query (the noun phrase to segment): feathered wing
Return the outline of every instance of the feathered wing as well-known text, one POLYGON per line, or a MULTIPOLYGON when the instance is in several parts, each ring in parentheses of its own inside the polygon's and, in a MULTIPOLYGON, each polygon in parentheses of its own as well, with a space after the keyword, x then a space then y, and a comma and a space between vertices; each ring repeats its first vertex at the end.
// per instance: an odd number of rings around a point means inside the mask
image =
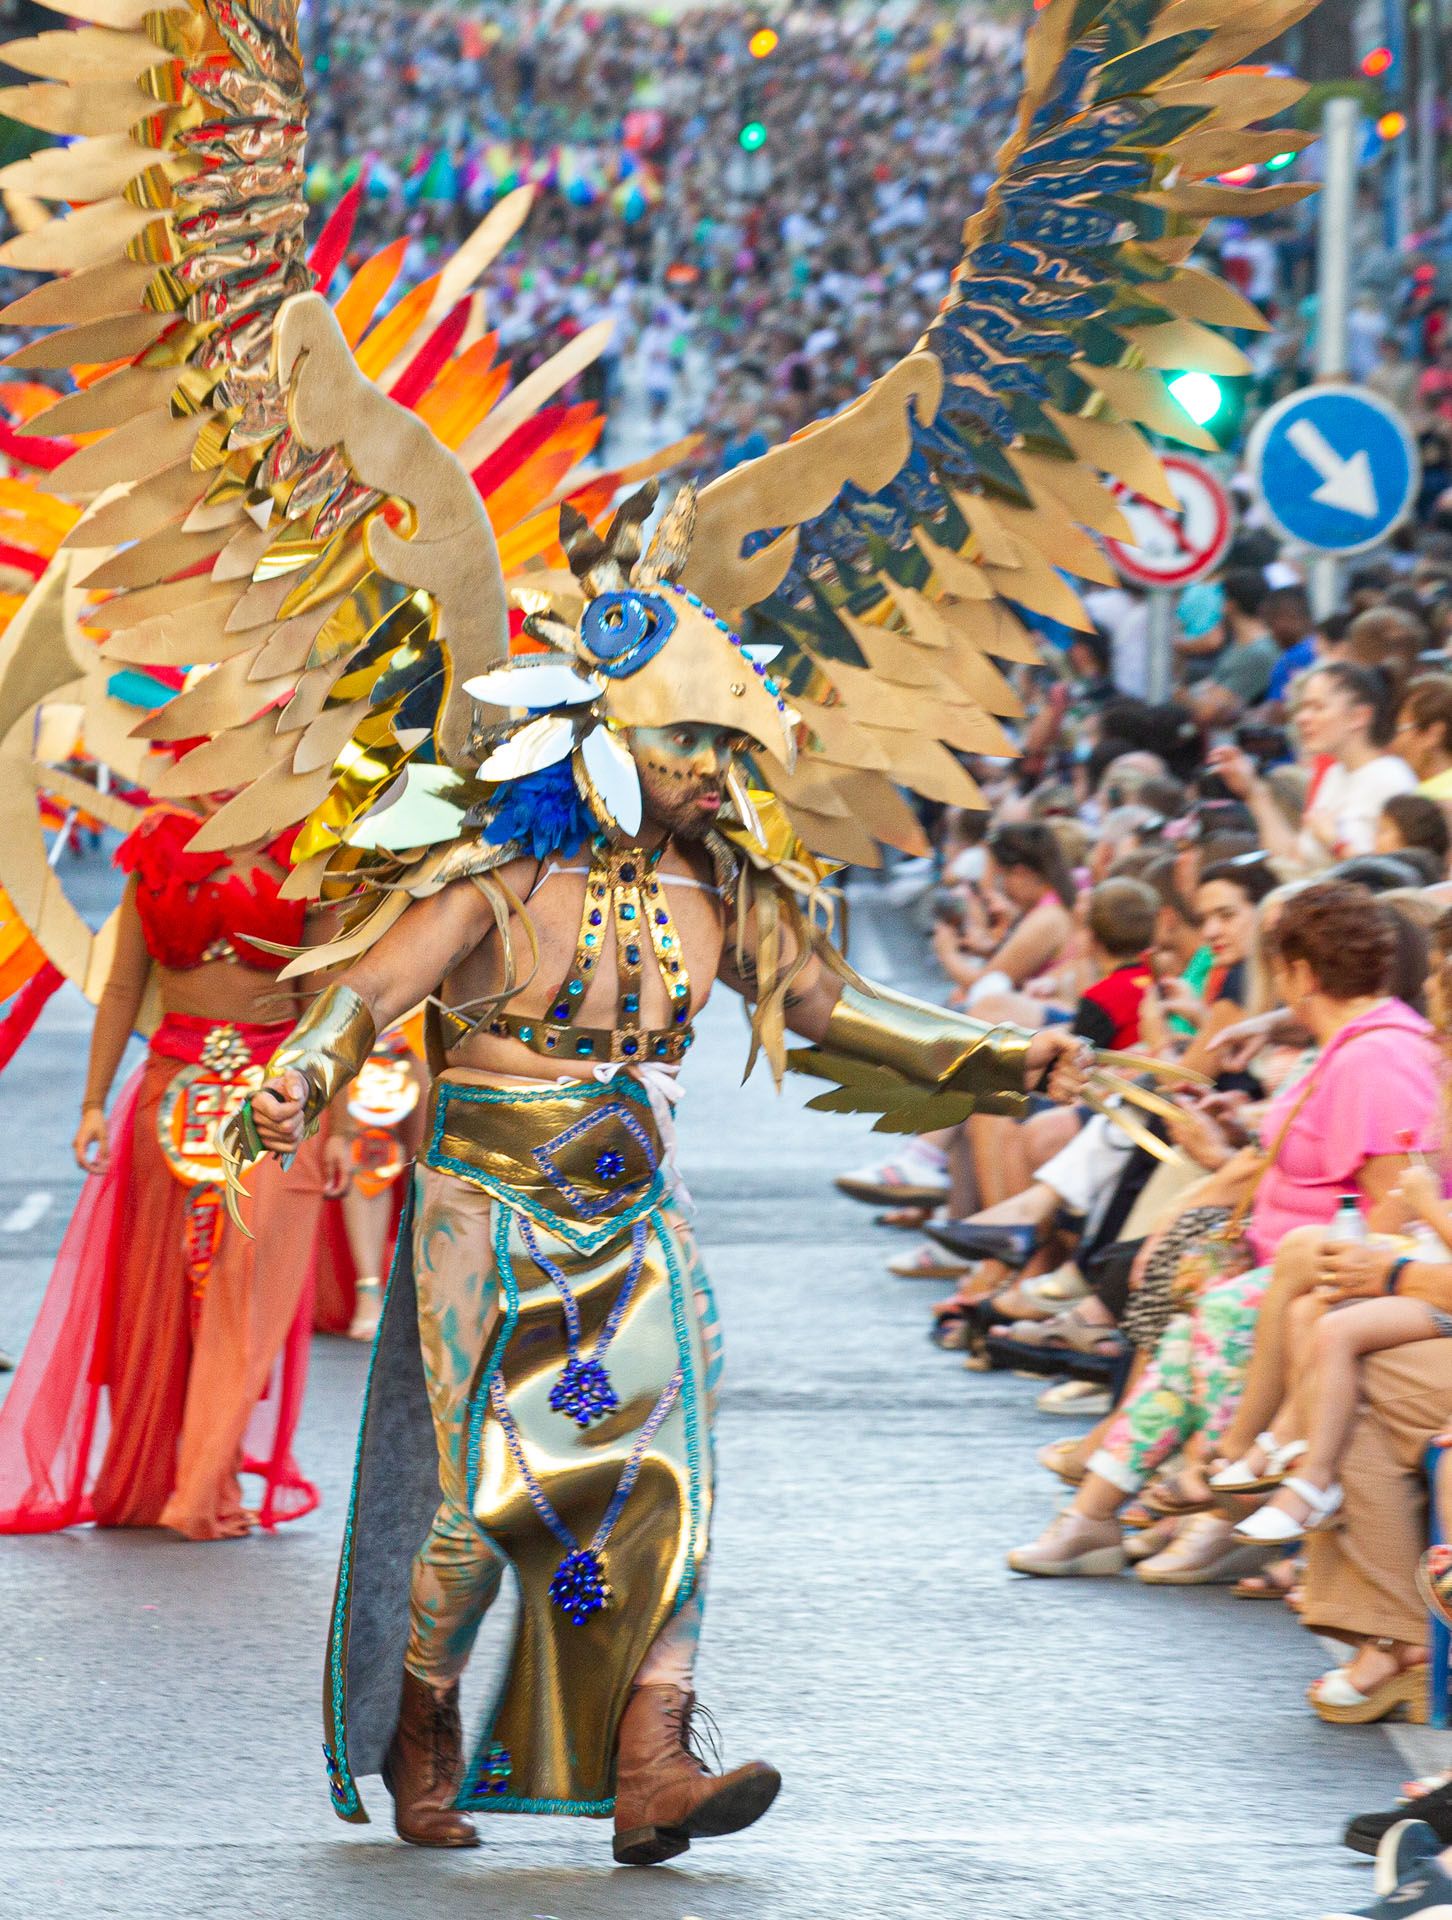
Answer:
POLYGON ((898 790, 973 805, 978 791, 953 752, 1010 753, 1001 721, 1021 711, 998 663, 1035 658, 1021 609, 1081 628, 1090 624, 1062 572, 1105 583, 1115 578, 1091 536, 1130 534, 1103 476, 1175 507, 1145 429, 1204 448, 1213 445, 1169 395, 1161 370, 1194 367, 1231 375, 1248 364, 1217 329, 1264 326, 1240 295, 1185 263, 1211 216, 1272 210, 1312 190, 1292 183, 1239 191, 1210 183, 1211 175, 1306 144, 1307 135, 1245 131, 1298 99, 1300 83, 1230 69, 1310 11, 1316 0, 1050 0, 1027 34, 1022 104, 983 209, 968 221, 952 291, 918 347, 848 409, 703 489, 685 581, 711 605, 747 620, 747 638, 783 646, 773 668, 807 723, 798 769, 768 771, 807 845, 830 857, 875 864, 879 842, 919 848, 918 825, 898 790))
POLYGON ((609 328, 592 327, 513 387, 474 284, 524 220, 530 191, 509 195, 433 278, 392 299, 406 247, 400 240, 360 266, 331 311, 321 295, 349 246, 361 181, 305 251, 302 155, 306 117, 294 0, 193 0, 157 10, 128 0, 84 0, 64 10, 85 24, 7 46, 6 59, 39 82, 0 94, 0 111, 74 142, 35 154, 0 175, 0 187, 60 209, 6 244, 0 261, 57 276, 7 309, 10 323, 58 328, 11 356, 17 365, 73 369, 79 389, 29 424, 37 435, 88 437, 48 484, 95 507, 77 538, 92 549, 83 617, 109 673, 186 673, 187 685, 135 730, 181 756, 148 782, 159 796, 234 795, 197 836, 198 849, 240 846, 299 825, 293 893, 354 896, 364 875, 390 885, 459 828, 466 785, 456 770, 472 713, 461 683, 490 669, 508 649, 504 572, 559 563, 559 502, 598 517, 624 480, 673 463, 681 447, 622 475, 584 471, 603 424, 596 408, 558 397, 604 348, 609 328))

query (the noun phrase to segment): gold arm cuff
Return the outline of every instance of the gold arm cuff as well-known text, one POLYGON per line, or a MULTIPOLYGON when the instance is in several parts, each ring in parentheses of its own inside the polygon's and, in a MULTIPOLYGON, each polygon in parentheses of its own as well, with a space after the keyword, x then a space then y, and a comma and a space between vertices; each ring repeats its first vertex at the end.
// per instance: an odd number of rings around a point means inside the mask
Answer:
POLYGON ((1027 1053, 1033 1034, 1011 1025, 990 1025, 876 986, 868 993, 846 985, 830 1017, 824 1047, 829 1051, 889 1067, 917 1085, 934 1091, 973 1095, 986 1110, 1017 1113, 1027 1093, 1027 1053))
POLYGON ((375 1023, 365 1002, 353 989, 334 984, 324 990, 273 1055, 267 1066, 268 1079, 290 1069, 301 1072, 308 1084, 306 1115, 310 1127, 315 1124, 341 1087, 351 1080, 366 1062, 377 1038, 375 1023))

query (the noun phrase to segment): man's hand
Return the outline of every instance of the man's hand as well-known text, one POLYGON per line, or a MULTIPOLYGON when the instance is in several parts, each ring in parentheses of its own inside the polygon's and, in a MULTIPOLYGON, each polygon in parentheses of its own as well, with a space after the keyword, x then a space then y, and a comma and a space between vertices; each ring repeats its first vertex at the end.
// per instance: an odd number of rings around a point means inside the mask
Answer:
POLYGON ((353 1175, 351 1141, 340 1133, 329 1133, 322 1146, 324 1196, 330 1199, 339 1198, 349 1189, 353 1175))
POLYGON ((306 1134, 305 1107, 308 1090, 307 1082, 299 1071, 289 1068, 263 1085, 251 1098, 251 1110, 260 1140, 268 1151, 280 1154, 294 1153, 301 1145, 306 1134))
POLYGON ((1041 1029, 1032 1036, 1026 1055, 1026 1079, 1031 1089, 1041 1091, 1059 1104, 1072 1104, 1081 1098, 1094 1061, 1093 1051, 1083 1039, 1062 1027, 1041 1029))
POLYGON ((1319 1293, 1325 1298, 1335 1301, 1375 1297, 1385 1294, 1387 1277, 1399 1254, 1395 1245, 1373 1241, 1360 1242, 1334 1242, 1324 1247, 1321 1256, 1319 1293))

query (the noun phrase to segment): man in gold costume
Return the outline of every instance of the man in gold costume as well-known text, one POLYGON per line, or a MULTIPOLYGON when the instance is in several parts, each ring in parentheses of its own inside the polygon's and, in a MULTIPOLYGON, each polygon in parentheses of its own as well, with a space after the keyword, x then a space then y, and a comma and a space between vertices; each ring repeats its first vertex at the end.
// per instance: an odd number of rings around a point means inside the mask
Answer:
POLYGON ((795 715, 749 648, 669 577, 679 518, 635 574, 642 503, 620 514, 608 542, 566 528, 587 600, 576 632, 540 619, 533 630, 571 653, 572 668, 517 664, 470 684, 477 699, 527 714, 538 731, 606 685, 613 753, 579 791, 537 764, 542 736, 518 731, 482 761, 480 778, 500 780, 471 871, 417 902, 328 990, 278 1054, 250 1109, 260 1146, 288 1152, 368 1054, 375 1034, 438 989, 440 1063, 408 1227, 385 1307, 338 1592, 327 1692, 330 1768, 339 1811, 359 1817, 354 1775, 383 1766, 401 1836, 420 1845, 473 1845, 469 1808, 615 1814, 615 1858, 650 1865, 758 1819, 777 1793, 778 1774, 760 1763, 712 1776, 687 1747, 712 1495, 711 1414, 719 1356, 711 1296, 674 1186, 670 1110, 695 1017, 718 979, 754 1003, 757 1038, 779 1062, 783 1025, 836 1060, 886 1068, 894 1082, 1016 1112, 1035 1088, 1072 1098, 1083 1082, 1082 1044, 1063 1033, 994 1028, 857 983, 819 924, 825 871, 799 843, 771 795, 745 787, 738 756, 788 753, 795 715), (458 1703, 461 1672, 507 1568, 517 1576, 521 1612, 506 1684, 475 1752, 465 1753, 458 1703), (553 850, 500 859, 522 804, 549 821, 553 850), (437 1450, 422 1451, 419 1411, 426 1393, 437 1450), (522 981, 514 957, 527 945, 535 960, 522 981))

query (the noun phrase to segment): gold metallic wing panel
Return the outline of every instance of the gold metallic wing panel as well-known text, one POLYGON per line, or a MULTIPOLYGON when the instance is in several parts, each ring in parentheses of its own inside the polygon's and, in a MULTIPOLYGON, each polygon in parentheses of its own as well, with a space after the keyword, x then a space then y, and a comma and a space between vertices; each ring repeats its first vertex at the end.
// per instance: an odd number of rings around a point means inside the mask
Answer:
POLYGON ((1199 446, 1212 445, 1168 393, 1164 371, 1191 366, 1227 375, 1246 370, 1244 355, 1215 330, 1264 324, 1240 296, 1184 262, 1213 215, 1273 209, 1311 190, 1295 183, 1238 192, 1212 184, 1212 176, 1304 143, 1296 134, 1245 131, 1298 99, 1298 83, 1232 69, 1311 10, 1312 0, 1049 0, 1027 33, 1021 105, 984 207, 968 221, 951 292, 919 346, 849 409, 712 483, 699 497, 697 537, 683 578, 712 605, 747 623, 747 638, 783 648, 773 667, 807 721, 801 764, 781 792, 806 840, 826 852, 868 832, 889 844, 912 844, 902 822, 864 796, 863 777, 972 805, 972 785, 949 751, 1003 753, 1016 704, 998 664, 1033 657, 1020 612, 1083 628, 1089 623, 1062 574, 1096 582, 1110 576, 1092 536, 1128 534, 1104 477, 1174 506, 1146 430, 1199 446), (836 809, 824 794, 855 776, 858 806, 836 809))

